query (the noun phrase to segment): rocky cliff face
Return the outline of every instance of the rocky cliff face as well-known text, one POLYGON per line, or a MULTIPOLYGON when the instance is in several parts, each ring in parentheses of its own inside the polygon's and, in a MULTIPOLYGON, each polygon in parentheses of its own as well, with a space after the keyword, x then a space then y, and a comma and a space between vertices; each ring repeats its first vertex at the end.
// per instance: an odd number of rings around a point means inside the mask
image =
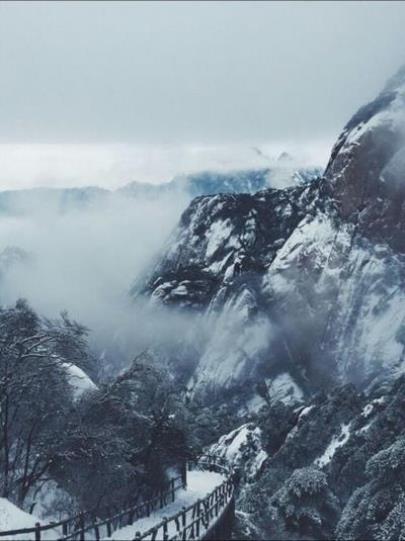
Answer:
POLYGON ((169 241, 167 251, 141 286, 137 285, 133 291, 141 291, 156 302, 185 311, 197 312, 200 318, 216 321, 208 338, 195 356, 196 367, 188 384, 191 393, 203 396, 224 396, 224 391, 235 394, 253 407, 280 392, 280 384, 287 399, 296 400, 317 388, 334 383, 351 381, 367 387, 377 379, 395 377, 405 369, 404 352, 405 337, 404 242, 405 176, 404 155, 405 70, 401 70, 388 84, 379 97, 356 113, 344 129, 335 146, 323 177, 313 183, 282 190, 266 190, 253 194, 226 194, 196 198, 182 216, 178 227, 169 241))
POLYGON ((388 83, 379 96, 373 101, 360 109, 347 124, 334 147, 325 174, 325 178, 340 215, 356 225, 360 232, 376 241, 384 241, 396 250, 403 253, 405 249, 404 236, 405 162, 405 66, 388 83))

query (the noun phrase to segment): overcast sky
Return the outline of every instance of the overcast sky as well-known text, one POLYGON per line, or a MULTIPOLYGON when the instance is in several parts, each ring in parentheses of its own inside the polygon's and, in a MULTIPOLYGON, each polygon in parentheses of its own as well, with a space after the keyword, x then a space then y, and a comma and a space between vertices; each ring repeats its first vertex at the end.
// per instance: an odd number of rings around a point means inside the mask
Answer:
MULTIPOLYGON (((155 149, 165 145, 191 148, 220 145, 250 146, 283 141, 332 141, 355 110, 379 91, 387 78, 405 61, 405 3, 373 2, 189 2, 38 2, 4 2, 0 3, 0 143, 25 145, 58 143, 102 145, 108 144, 145 145, 155 149)), ((6 163, 8 154, 4 149, 0 151, 0 164, 10 171, 11 163, 6 163)), ((0 171, 0 182, 5 180, 0 171)))

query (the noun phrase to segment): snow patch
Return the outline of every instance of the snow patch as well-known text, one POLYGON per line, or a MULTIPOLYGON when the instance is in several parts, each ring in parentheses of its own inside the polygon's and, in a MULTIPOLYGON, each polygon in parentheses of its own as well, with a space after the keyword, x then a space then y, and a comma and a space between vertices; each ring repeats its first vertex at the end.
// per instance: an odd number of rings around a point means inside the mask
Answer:
POLYGON ((306 416, 313 410, 315 406, 314 405, 310 405, 303 408, 299 414, 298 419, 299 420, 300 420, 306 416))
POLYGON ((243 462, 243 470, 247 478, 253 478, 260 470, 268 456, 267 452, 262 448, 261 435, 261 430, 252 423, 247 423, 224 435, 219 439, 217 443, 211 446, 208 451, 211 455, 219 456, 224 459, 232 466, 236 468, 241 467, 243 462))
POLYGON ((269 389, 269 393, 271 402, 275 402, 280 401, 285 404, 289 404, 303 401, 304 394, 300 387, 298 386, 289 373, 283 373, 276 376, 274 380, 266 380, 269 389))
MULTIPOLYGON (((36 523, 41 523, 39 518, 24 511, 5 498, 0 498, 0 531, 16 530, 35 527, 36 523)), ((41 539, 46 540, 44 541, 57 539, 61 536, 61 532, 57 529, 47 530, 48 531, 41 532, 41 539)), ((7 537, 7 541, 15 540, 30 541, 35 539, 35 532, 28 534, 19 534, 7 537)), ((0 539, 6 539, 5 537, 1 537, 0 539)))
POLYGON ((72 388, 75 401, 76 400, 81 397, 83 393, 97 389, 97 387, 94 383, 84 371, 81 368, 71 363, 62 362, 62 366, 66 371, 68 375, 69 383, 72 388))
POLYGON ((314 464, 322 468, 330 462, 334 455, 337 449, 345 445, 350 437, 350 427, 351 423, 346 424, 342 424, 340 433, 338 436, 334 436, 325 451, 321 457, 317 458, 314 462, 314 464))
POLYGON ((231 234, 233 226, 230 220, 227 220, 219 220, 211 224, 209 229, 206 234, 208 241, 206 249, 206 256, 209 260, 215 253, 229 238, 231 234))

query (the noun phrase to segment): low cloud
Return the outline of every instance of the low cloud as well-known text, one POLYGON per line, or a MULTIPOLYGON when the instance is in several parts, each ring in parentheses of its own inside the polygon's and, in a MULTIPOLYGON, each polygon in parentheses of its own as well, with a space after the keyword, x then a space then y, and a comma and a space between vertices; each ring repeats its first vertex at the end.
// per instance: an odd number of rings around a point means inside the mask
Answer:
POLYGON ((107 347, 119 336, 119 343, 132 348, 137 339, 141 345, 141 334, 149 332, 142 313, 131 304, 128 292, 133 281, 139 278, 160 251, 187 203, 187 199, 179 194, 174 197, 166 196, 156 200, 134 199, 117 195, 97 202, 92 206, 83 210, 71 210, 63 213, 58 211, 53 197, 45 192, 42 196, 42 207, 38 203, 31 209, 20 209, 0 216, 0 253, 9 246, 16 246, 29 253, 29 259, 18 264, 14 263, 0 278, 0 294, 2 304, 10 304, 20 297, 26 298, 38 312, 48 317, 55 317, 65 308, 72 317, 87 325, 92 331, 92 340, 107 347))
POLYGON ((0 189, 18 189, 42 186, 49 187, 68 187, 87 186, 95 184, 104 188, 113 189, 132 181, 159 183, 169 181, 175 175, 210 169, 225 171, 234 169, 255 168, 273 166, 280 154, 286 151, 293 156, 298 165, 321 166, 326 165, 333 141, 325 139, 309 141, 305 144, 290 140, 274 142, 263 142, 251 145, 236 144, 218 145, 160 145, 98 144, 0 144, 0 189))

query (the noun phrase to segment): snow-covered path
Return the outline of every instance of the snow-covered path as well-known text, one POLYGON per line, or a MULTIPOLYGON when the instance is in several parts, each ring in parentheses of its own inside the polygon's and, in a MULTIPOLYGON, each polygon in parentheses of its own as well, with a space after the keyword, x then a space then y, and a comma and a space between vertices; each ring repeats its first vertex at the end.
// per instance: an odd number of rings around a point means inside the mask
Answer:
MULTIPOLYGON (((5 498, 0 498, 0 531, 17 530, 27 528, 34 528, 36 523, 41 521, 40 519, 33 515, 27 513, 15 505, 5 498)), ((35 537, 35 533, 33 532, 30 534, 19 534, 12 536, 0 537, 0 541, 34 541, 35 537)), ((45 541, 53 541, 61 536, 61 531, 58 529, 51 529, 41 533, 41 538, 45 541)))
MULTIPOLYGON (((188 507, 198 500, 204 498, 225 480, 224 476, 215 472, 203 471, 189 471, 187 478, 188 485, 186 490, 180 490, 177 494, 176 501, 148 516, 137 521, 132 525, 123 528, 114 532, 109 540, 120 541, 129 541, 134 539, 136 532, 145 532, 162 521, 164 517, 168 518, 181 510, 183 506, 188 507)), ((169 535, 176 533, 174 522, 169 522, 168 527, 168 531, 169 535)))
MULTIPOLYGON (((103 541, 129 541, 133 540, 137 532, 144 533, 160 523, 165 517, 169 518, 179 512, 184 507, 188 508, 199 500, 205 497, 224 482, 225 476, 215 472, 194 470, 187 473, 187 489, 178 491, 174 502, 161 509, 155 511, 150 516, 139 519, 132 525, 116 530, 109 539, 103 536, 104 531, 100 531, 103 541)), ((33 528, 40 519, 23 511, 4 498, 0 498, 0 531, 28 528, 33 528)), ((54 541, 62 536, 61 528, 54 528, 41 532, 41 538, 45 541, 54 541)), ((6 538, 8 539, 30 541, 35 540, 35 532, 28 534, 20 534, 6 538)), ((176 534, 174 521, 168 521, 168 536, 176 534)), ((93 530, 86 532, 86 539, 95 539, 93 530)), ((187 512, 187 524, 191 521, 192 509, 187 512)), ((0 536, 0 541, 7 539, 0 536)))

